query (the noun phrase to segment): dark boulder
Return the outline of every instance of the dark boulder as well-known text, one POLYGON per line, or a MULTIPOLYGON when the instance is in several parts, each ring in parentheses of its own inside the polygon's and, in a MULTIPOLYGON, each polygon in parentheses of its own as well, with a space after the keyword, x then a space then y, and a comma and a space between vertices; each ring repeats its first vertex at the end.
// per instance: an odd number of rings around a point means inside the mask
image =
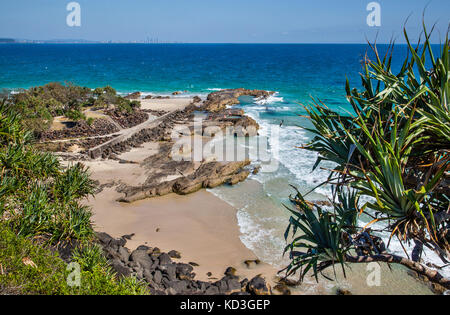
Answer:
POLYGON ((181 280, 183 281, 171 281, 168 283, 168 287, 174 289, 177 295, 178 294, 182 294, 186 292, 188 288, 188 283, 189 282, 181 280))
POLYGON ((171 264, 161 264, 156 268, 162 271, 163 275, 167 276, 167 278, 171 281, 172 281, 176 280, 176 276, 177 276, 176 272, 177 268, 175 265, 171 264))
POLYGON ((220 293, 218 288, 216 286, 212 285, 206 289, 205 294, 206 295, 218 295, 220 293))
POLYGON ((158 258, 159 262, 160 265, 164 265, 171 264, 172 262, 171 258, 170 257, 167 253, 163 253, 161 254, 160 254, 158 258))
POLYGON ((130 268, 126 267, 121 261, 116 259, 117 260, 112 261, 111 266, 116 272, 119 277, 127 277, 131 275, 131 271, 130 268))
POLYGON ((338 288, 336 291, 336 295, 353 295, 349 290, 342 288, 338 288))
POLYGON ((141 245, 135 250, 147 251, 147 252, 151 250, 151 248, 145 245, 141 245))
POLYGON ((227 276, 236 276, 236 272, 237 272, 235 268, 231 267, 228 267, 224 274, 227 276))
POLYGON ((109 234, 102 232, 97 232, 96 235, 98 239, 101 243, 105 245, 109 245, 109 244, 113 239, 109 234))
POLYGON ((291 291, 287 286, 287 285, 280 283, 275 286, 274 285, 274 290, 275 290, 282 295, 291 295, 291 291))
POLYGON ((153 275, 153 280, 156 284, 160 284, 162 280, 162 272, 160 270, 156 270, 153 275))
POLYGON ((123 98, 131 100, 132 99, 139 99, 141 97, 141 93, 139 92, 136 92, 129 94, 123 98))
POLYGON ((179 259, 181 258, 181 254, 177 251, 173 250, 169 252, 168 255, 172 258, 179 259))
POLYGON ((265 279, 260 276, 256 276, 251 280, 250 281, 247 286, 247 291, 250 293, 254 295, 271 295, 271 292, 270 285, 267 284, 265 279))
POLYGON ((241 286, 241 288, 247 288, 247 286, 249 282, 250 281, 246 278, 244 279, 240 282, 241 286))
POLYGON ((238 279, 229 279, 226 281, 228 289, 228 293, 233 294, 231 293, 241 292, 241 285, 238 279))
POLYGON ((191 265, 187 264, 186 264, 181 263, 177 264, 177 274, 180 275, 186 275, 190 274, 193 270, 193 267, 191 265))
POLYGON ((118 254, 120 259, 124 262, 128 262, 130 257, 130 254, 128 250, 124 247, 119 247, 118 250, 118 254))
POLYGON ((215 283, 214 282, 214 287, 215 286, 219 289, 219 293, 222 294, 226 294, 228 292, 228 288, 227 281, 225 280, 220 280, 215 283))
POLYGON ((146 250, 136 250, 131 253, 130 258, 133 261, 139 264, 142 268, 147 269, 151 269, 153 262, 146 250))

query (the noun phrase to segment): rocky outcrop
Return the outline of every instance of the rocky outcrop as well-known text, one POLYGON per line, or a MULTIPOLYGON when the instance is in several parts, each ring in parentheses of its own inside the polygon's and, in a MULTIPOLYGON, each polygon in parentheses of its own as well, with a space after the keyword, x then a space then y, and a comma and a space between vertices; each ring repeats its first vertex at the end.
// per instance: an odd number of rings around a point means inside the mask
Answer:
POLYGON ((256 276, 256 277, 249 281, 248 285, 247 286, 247 290, 254 295, 272 295, 270 286, 266 283, 265 279, 260 276, 256 276))
POLYGON ((156 99, 170 99, 170 96, 165 96, 157 95, 149 98, 156 99))
POLYGON ((59 154, 66 152, 70 154, 73 153, 80 153, 80 154, 84 153, 91 148, 102 144, 111 140, 115 138, 114 136, 106 136, 102 137, 98 137, 72 140, 51 142, 43 142, 35 144, 35 147, 40 150, 47 152, 56 152, 59 154))
POLYGON ((215 134, 212 132, 213 128, 209 128, 211 123, 214 127, 214 129, 220 128, 224 133, 226 128, 230 128, 231 132, 236 136, 241 137, 249 137, 256 136, 260 127, 258 123, 253 119, 245 115, 243 109, 224 109, 218 112, 210 113, 208 119, 208 124, 204 128, 207 135, 215 134))
POLYGON ((221 185, 225 183, 231 184, 233 185, 246 179, 249 175, 249 171, 243 171, 242 169, 250 164, 250 161, 241 161, 237 162, 231 162, 227 163, 213 162, 204 164, 191 175, 176 180, 173 186, 173 192, 183 195, 191 193, 203 188, 213 188, 221 185))
POLYGON ((130 128, 126 130, 114 140, 99 146, 91 149, 88 153, 90 157, 94 159, 102 157, 103 158, 108 158, 111 153, 118 154, 128 151, 134 147, 138 147, 144 143, 155 141, 171 141, 172 139, 171 135, 174 124, 174 121, 183 119, 190 114, 185 111, 178 111, 163 115, 153 120, 149 120, 133 128, 130 128))
POLYGON ((130 128, 136 126, 145 122, 148 118, 148 114, 145 112, 140 110, 136 110, 132 112, 127 112, 121 111, 117 109, 113 109, 115 110, 111 110, 104 112, 108 115, 123 128, 130 128))
MULTIPOLYGON (((243 161, 228 162, 202 161, 199 166, 193 167, 197 164, 193 161, 177 160, 172 157, 174 144, 172 137, 172 132, 176 122, 190 119, 193 112, 199 108, 195 106, 190 106, 182 111, 178 111, 165 115, 159 123, 153 128, 144 128, 125 138, 119 137, 110 142, 90 150, 90 157, 114 158, 120 154, 147 142, 154 142, 159 141, 159 152, 147 158, 141 165, 145 169, 152 170, 148 173, 151 174, 142 186, 134 187, 119 187, 117 190, 125 194, 119 201, 126 202, 132 202, 143 199, 174 193, 182 195, 193 193, 203 188, 213 188, 225 184, 234 185, 244 180, 251 174, 251 170, 246 168, 251 162, 247 160, 243 161), (172 180, 166 180, 166 179, 176 177, 172 180)), ((235 129, 236 136, 256 135, 258 125, 254 120, 245 116, 239 116, 233 121, 212 121, 222 128, 235 125, 239 127, 235 129)), ((220 119, 216 115, 214 119, 220 119)), ((207 135, 204 129, 203 135, 207 135)))
POLYGON ((259 128, 259 126, 257 122, 252 118, 247 116, 243 116, 234 123, 235 135, 241 137, 250 137, 257 136, 259 128))
POLYGON ((203 105, 203 110, 214 112, 218 112, 225 109, 229 106, 239 104, 238 98, 242 96, 252 96, 258 98, 266 98, 275 93, 271 92, 262 90, 252 90, 241 88, 238 89, 228 89, 219 91, 209 94, 206 100, 203 105))
POLYGON ((162 116, 168 113, 167 111, 161 110, 157 110, 146 109, 142 110, 142 111, 152 115, 158 117, 162 116))
POLYGON ((97 136, 107 135, 112 134, 119 131, 116 125, 111 122, 103 118, 99 118, 94 120, 92 124, 88 124, 86 121, 82 120, 75 122, 73 127, 61 130, 54 130, 43 132, 40 136, 40 140, 41 142, 75 138, 97 136))
POLYGON ((139 92, 135 92, 133 93, 132 93, 124 97, 126 99, 133 100, 140 99, 141 95, 141 93, 139 92))
POLYGON ((256 121, 245 115, 243 109, 227 109, 225 105, 235 102, 239 102, 238 97, 244 95, 251 95, 255 97, 268 97, 272 92, 257 90, 236 89, 216 92, 210 94, 204 103, 199 97, 184 109, 168 113, 163 111, 141 110, 135 109, 132 113, 128 113, 113 109, 106 112, 111 124, 115 126, 117 133, 111 134, 109 139, 93 140, 79 149, 73 146, 65 145, 60 147, 65 151, 69 151, 71 147, 77 149, 77 153, 85 153, 90 159, 113 159, 125 163, 138 163, 131 161, 122 161, 119 155, 148 142, 158 142, 159 152, 147 158, 140 166, 149 175, 145 183, 138 187, 132 187, 121 185, 115 189, 124 194, 120 201, 129 202, 172 193, 183 195, 192 193, 203 188, 212 188, 225 184, 234 185, 245 180, 252 172, 257 173, 257 169, 249 170, 250 161, 235 161, 217 162, 214 154, 209 155, 198 161, 191 156, 193 152, 191 146, 182 144, 178 149, 178 136, 189 142, 189 136, 202 136, 202 141, 207 142, 220 133, 224 134, 229 133, 237 137, 249 137, 258 135, 259 126, 256 121), (200 130, 194 130, 194 120, 195 114, 200 111, 207 115, 200 130), (175 132, 175 126, 184 126, 184 131, 175 132), (181 160, 174 158, 175 154, 180 154, 181 160), (201 110, 207 108, 206 112, 201 110), (149 116, 159 116, 154 118, 149 116))
POLYGON ((250 280, 245 279, 241 280, 233 271, 232 267, 228 268, 222 279, 214 282, 207 282, 195 280, 196 275, 192 265, 172 260, 181 258, 181 254, 175 251, 167 253, 162 252, 158 249, 143 245, 132 251, 125 247, 127 240, 132 236, 125 236, 119 239, 115 239, 105 233, 97 233, 98 240, 112 268, 116 273, 118 277, 134 276, 139 280, 145 282, 148 286, 151 295, 157 295, 266 295, 271 294, 270 286, 266 282, 264 278, 258 276, 250 280))
MULTIPOLYGON (((214 188, 224 184, 234 185, 245 180, 250 175, 250 171, 244 168, 250 165, 250 161, 229 162, 228 163, 212 162, 203 164, 189 175, 180 177, 171 181, 160 181, 157 179, 162 179, 167 177, 172 174, 174 169, 178 170, 180 174, 191 171, 189 168, 194 166, 188 162, 173 162, 165 165, 168 167, 162 168, 160 173, 148 179, 144 185, 137 187, 120 187, 118 191, 124 193, 124 197, 119 199, 120 202, 132 202, 148 198, 165 195, 170 193, 174 193, 184 195, 192 193, 204 188, 214 188)), ((147 163, 151 163, 149 160, 147 163)))

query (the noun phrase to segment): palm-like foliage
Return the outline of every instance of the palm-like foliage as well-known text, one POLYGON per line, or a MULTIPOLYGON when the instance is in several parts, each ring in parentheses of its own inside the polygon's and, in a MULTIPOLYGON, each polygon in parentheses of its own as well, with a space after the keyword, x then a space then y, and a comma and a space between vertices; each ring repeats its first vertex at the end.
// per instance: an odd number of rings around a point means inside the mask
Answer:
POLYGON ((332 161, 340 166, 346 164, 349 159, 349 152, 351 152, 352 144, 350 140, 345 134, 345 130, 353 128, 353 122, 351 117, 344 117, 329 109, 325 105, 313 107, 309 106, 304 106, 315 128, 304 128, 314 134, 315 136, 310 144, 304 148, 313 151, 320 152, 320 155, 313 168, 314 171, 322 161, 332 161))
POLYGON ((35 150, 32 145, 32 134, 24 127, 22 118, 12 107, 8 99, 2 99, 0 105, 0 220, 5 220, 19 235, 30 236, 44 236, 54 243, 64 239, 78 238, 82 239, 93 235, 92 227, 90 222, 91 212, 86 206, 81 205, 80 200, 93 193, 94 185, 89 176, 88 170, 79 164, 63 169, 55 156, 35 150))
MULTIPOLYGON (((323 104, 316 102, 306 109, 315 128, 316 137, 304 148, 319 153, 315 169, 323 159, 338 163, 330 173, 328 182, 336 186, 333 196, 334 214, 324 215, 322 210, 318 209, 321 233, 337 233, 334 239, 340 241, 339 245, 328 246, 327 257, 322 256, 315 262, 309 256, 297 255, 298 259, 293 259, 290 270, 298 266, 317 271, 315 264, 335 265, 335 258, 341 263, 355 259, 340 255, 344 252, 355 252, 359 255, 370 255, 370 247, 378 254, 384 247, 374 244, 379 241, 371 235, 367 227, 378 221, 385 221, 387 231, 402 241, 413 241, 433 249, 446 263, 450 258, 449 234, 450 214, 449 201, 450 197, 449 180, 450 159, 449 72, 449 47, 448 33, 436 59, 433 52, 428 33, 424 25, 425 42, 413 48, 406 32, 404 33, 408 46, 408 54, 399 72, 394 74, 391 67, 394 46, 390 44, 384 57, 380 56, 376 46, 372 46, 373 60, 366 57, 362 79, 363 90, 351 89, 348 80, 346 86, 347 98, 353 109, 353 114, 341 115, 329 109, 323 104), (365 227, 357 227, 355 217, 363 213, 374 219, 365 227), (369 201, 362 205, 357 202, 358 196, 365 196, 369 201), (344 186, 351 187, 354 195, 349 203, 349 191, 344 186), (335 223, 326 225, 327 220, 335 223), (345 220, 347 224, 339 224, 345 220)), ((297 206, 305 211, 305 215, 291 217, 291 225, 295 224, 308 236, 314 235, 315 240, 298 238, 288 248, 307 246, 309 253, 316 252, 322 245, 317 242, 319 232, 308 234, 301 227, 316 222, 307 213, 313 211, 304 207, 302 198, 296 197, 297 206)))
MULTIPOLYGON (((92 244, 93 234, 90 208, 81 203, 82 199, 94 192, 94 184, 89 175, 88 169, 79 164, 63 168, 55 156, 33 149, 32 133, 28 131, 29 119, 24 119, 14 100, 0 97, 0 263, 9 270, 5 273, 0 269, 0 287, 11 287, 24 293, 57 294, 146 294, 147 290, 144 284, 131 277, 124 277, 119 279, 103 255, 101 247, 92 244), (66 244, 71 241, 76 241, 71 245, 90 244, 78 248, 73 253, 73 259, 80 264, 83 284, 81 288, 69 288, 66 284, 66 264, 53 253, 59 242, 66 244), (30 268, 21 262, 25 254, 37 264, 38 268, 30 268), (51 251, 33 243, 35 237, 52 245, 51 251)), ((49 85, 44 88, 55 93, 61 89, 57 86, 49 85)), ((37 114, 27 101, 22 104, 33 115, 37 114)), ((78 89, 74 89, 69 98, 76 101, 78 89)), ((30 92, 39 92, 37 87, 30 92)))
POLYGON ((290 244, 285 248, 285 253, 289 251, 292 262, 286 269, 288 277, 300 270, 300 276, 302 280, 309 270, 313 269, 316 280, 318 274, 323 268, 322 262, 330 261, 332 264, 340 262, 345 274, 344 263, 344 259, 345 255, 349 249, 342 241, 343 234, 342 232, 347 222, 349 213, 343 217, 336 216, 324 210, 320 207, 316 207, 317 216, 309 205, 299 193, 296 198, 298 210, 289 210, 292 214, 289 225, 285 233, 285 238, 287 239, 291 230, 294 236, 299 229, 303 235, 294 238, 290 244))

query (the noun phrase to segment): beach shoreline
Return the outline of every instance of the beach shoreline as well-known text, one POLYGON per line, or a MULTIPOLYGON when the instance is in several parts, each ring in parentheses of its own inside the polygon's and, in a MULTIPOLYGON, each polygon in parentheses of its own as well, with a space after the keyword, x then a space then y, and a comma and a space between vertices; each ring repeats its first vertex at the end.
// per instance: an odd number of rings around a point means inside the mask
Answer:
POLYGON ((105 232, 114 237, 119 238, 124 235, 135 234, 127 243, 127 247, 132 250, 143 244, 152 247, 157 247, 165 252, 175 250, 181 253, 181 261, 185 263, 193 262, 196 279, 203 281, 213 281, 221 278, 228 267, 235 267, 238 277, 251 279, 259 274, 263 274, 269 283, 274 285, 277 269, 262 262, 258 264, 252 263, 248 268, 244 261, 255 261, 259 258, 241 242, 239 228, 236 217, 237 210, 211 193, 204 190, 185 196, 181 196, 173 194, 140 201, 130 204, 124 204, 113 200, 118 194, 112 189, 106 189, 88 202, 94 213, 93 218, 95 229, 100 232, 105 232))
MULTIPOLYGON (((104 232, 115 238, 119 238, 125 235, 134 235, 127 243, 127 247, 132 251, 142 245, 159 248, 162 252, 177 251, 181 253, 181 258, 177 261, 185 263, 193 263, 197 281, 216 281, 222 278, 227 268, 233 267, 240 279, 251 279, 261 274, 273 288, 277 283, 277 268, 261 261, 240 239, 241 234, 237 219, 237 209, 205 189, 185 194, 166 193, 154 195, 149 198, 141 198, 123 203, 123 187, 144 187, 151 175, 160 172, 171 160, 165 160, 149 167, 148 159, 157 156, 165 146, 164 142, 150 141, 118 153, 116 158, 100 158, 83 160, 82 163, 90 169, 92 179, 98 181, 100 188, 98 193, 87 201, 93 212, 93 224, 97 232, 104 232)), ((141 110, 160 111, 175 113, 184 109, 192 104, 192 98, 141 99, 141 110)), ((178 179, 182 176, 174 174, 166 177, 158 177, 156 181, 168 182, 178 179)), ((195 162, 193 167, 198 169, 202 163, 195 162)), ((192 123, 188 120, 182 124, 187 127, 192 123)), ((225 167, 236 162, 225 162, 225 167)))
MULTIPOLYGON (((222 278, 227 268, 233 267, 240 279, 250 279, 261 274, 273 288, 279 283, 278 271, 282 268, 273 266, 262 260, 240 240, 243 235, 239 225, 237 214, 238 208, 229 204, 222 198, 204 189, 196 190, 185 195, 170 192, 137 199, 123 203, 123 187, 143 187, 151 174, 159 164, 148 169, 149 159, 158 155, 161 150, 161 142, 149 141, 118 154, 116 159, 89 159, 81 162, 89 167, 93 178, 100 183, 100 191, 86 203, 92 208, 95 231, 106 233, 116 238, 132 234, 132 239, 127 241, 127 246, 131 251, 142 245, 158 248, 165 253, 174 250, 181 253, 181 259, 176 261, 187 263, 193 263, 197 281, 216 281, 222 278)), ((428 293, 427 289, 418 285, 412 277, 403 278, 404 271, 391 273, 389 282, 378 288, 367 287, 364 281, 366 274, 365 266, 357 266, 347 279, 334 283, 327 282, 324 277, 319 284, 312 280, 299 286, 288 288, 292 294, 332 294, 339 287, 349 288, 360 294, 394 294, 403 292, 405 287, 417 287, 417 293, 428 293), (398 287, 391 283, 399 283, 398 287)), ((189 99, 177 98, 175 102, 171 99, 146 100, 143 104, 143 109, 150 110, 180 111, 191 103, 189 99)), ((261 190, 261 184, 248 179, 239 186, 231 189, 245 189, 239 194, 253 194, 261 190)), ((172 175, 161 180, 170 182, 181 176, 172 175)))

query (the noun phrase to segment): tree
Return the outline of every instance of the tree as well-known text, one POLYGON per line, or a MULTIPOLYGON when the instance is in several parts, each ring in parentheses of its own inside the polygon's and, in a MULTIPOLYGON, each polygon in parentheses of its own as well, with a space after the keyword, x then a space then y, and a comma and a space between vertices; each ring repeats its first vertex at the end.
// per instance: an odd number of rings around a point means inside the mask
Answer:
POLYGON ((373 61, 366 55, 363 71, 361 75, 363 90, 351 89, 347 79, 346 85, 347 98, 353 109, 354 114, 342 115, 316 100, 305 108, 314 128, 307 129, 316 135, 303 149, 317 152, 319 156, 314 169, 323 161, 331 161, 336 164, 325 183, 332 186, 331 211, 307 202, 299 192, 292 200, 295 205, 285 235, 286 241, 292 239, 284 250, 290 254, 291 264, 285 269, 288 276, 300 271, 301 281, 311 269, 316 277, 325 269, 339 264, 345 273, 346 265, 350 263, 383 262, 401 264, 450 290, 450 279, 443 277, 438 271, 425 266, 421 258, 425 246, 439 255, 444 265, 450 262, 450 202, 450 121, 449 108, 450 88, 448 31, 440 50, 440 55, 436 58, 429 40, 430 35, 423 22, 424 42, 412 47, 405 29, 404 34, 408 47, 408 53, 399 72, 395 75, 391 67, 394 44, 390 44, 385 55, 380 55, 376 45, 370 45, 373 61), (404 242, 414 244, 414 249, 410 252, 405 251, 406 258, 388 253, 382 240, 377 236, 377 232, 389 232, 392 238, 397 238, 403 246, 404 242), (358 219, 363 214, 373 219, 369 224, 361 227, 358 219), (375 231, 372 225, 377 222, 383 226, 382 231, 375 231), (363 195, 365 202, 359 200, 363 195))

